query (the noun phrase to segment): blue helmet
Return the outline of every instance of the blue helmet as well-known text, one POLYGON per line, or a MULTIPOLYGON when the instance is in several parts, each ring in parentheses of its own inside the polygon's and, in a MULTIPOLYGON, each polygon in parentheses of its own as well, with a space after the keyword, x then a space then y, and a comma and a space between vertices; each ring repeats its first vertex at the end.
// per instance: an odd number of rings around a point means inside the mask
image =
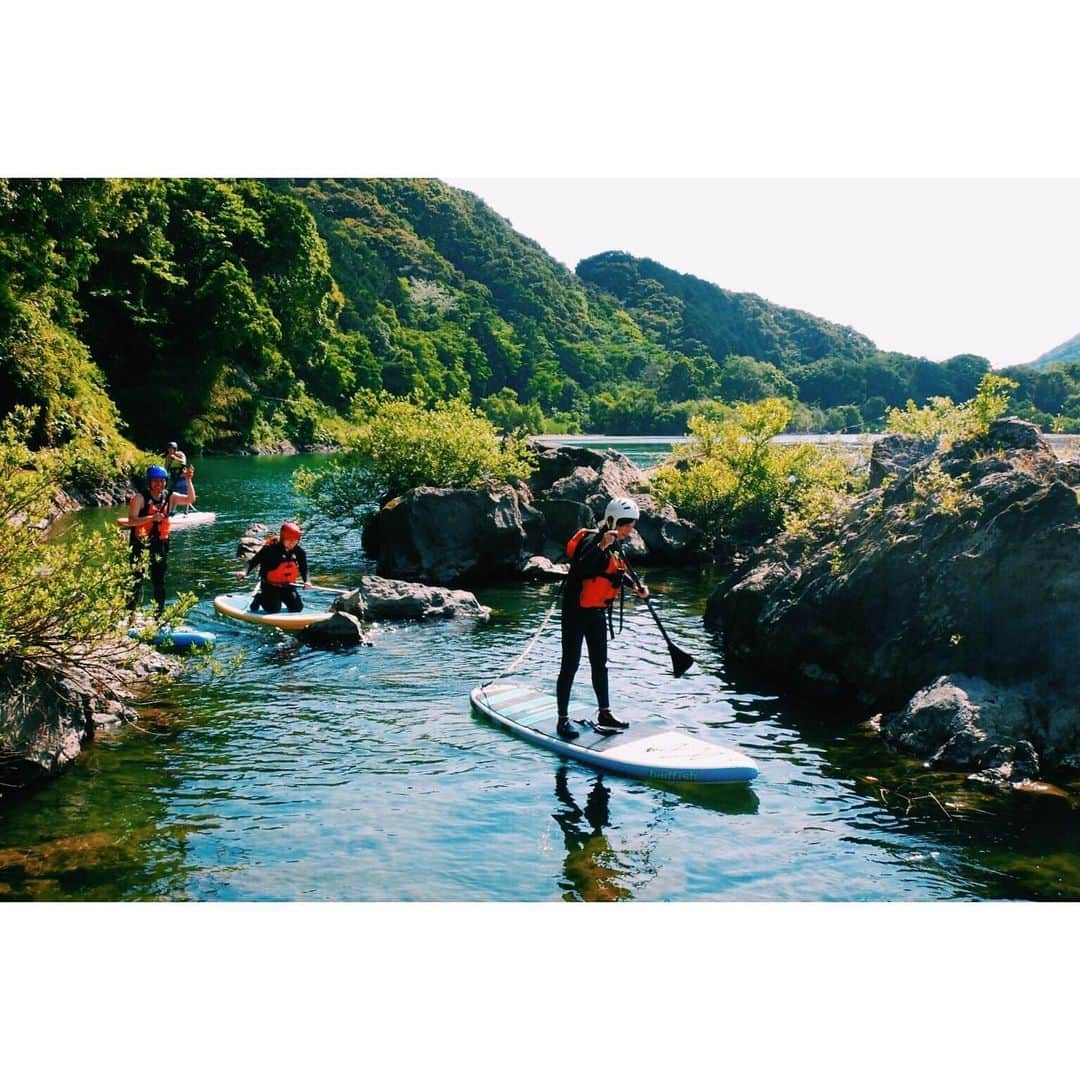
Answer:
POLYGON ((168 472, 163 466, 157 465, 153 465, 147 468, 146 475, 146 479, 168 479, 168 472))

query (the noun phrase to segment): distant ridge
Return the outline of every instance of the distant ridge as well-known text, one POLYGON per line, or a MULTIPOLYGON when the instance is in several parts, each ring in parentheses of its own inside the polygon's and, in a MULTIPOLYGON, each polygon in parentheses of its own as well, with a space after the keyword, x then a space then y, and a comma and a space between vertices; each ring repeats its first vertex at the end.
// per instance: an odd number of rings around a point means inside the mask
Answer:
POLYGON ((1030 362, 1028 366, 1038 369, 1043 369, 1054 363, 1067 363, 1080 361, 1080 333, 1065 342, 1045 353, 1035 360, 1030 362))

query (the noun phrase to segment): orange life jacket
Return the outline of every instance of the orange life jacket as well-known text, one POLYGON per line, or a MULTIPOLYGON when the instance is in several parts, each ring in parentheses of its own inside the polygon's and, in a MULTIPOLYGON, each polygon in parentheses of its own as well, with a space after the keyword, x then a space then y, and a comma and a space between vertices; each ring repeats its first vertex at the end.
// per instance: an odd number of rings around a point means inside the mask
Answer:
POLYGON ((280 587, 293 584, 299 580, 299 570, 294 552, 288 552, 280 564, 269 571, 265 575, 265 581, 272 585, 280 587))
POLYGON ((169 495, 167 494, 155 502, 149 495, 144 496, 142 511, 135 516, 143 517, 153 513, 159 512, 165 515, 161 522, 146 522, 137 526, 133 530, 135 537, 140 540, 144 540, 152 536, 155 532, 159 540, 165 540, 169 538, 170 528, 169 505, 169 495))
MULTIPOLYGON (((607 567, 601 575, 582 579, 579 605, 584 608, 600 608, 610 606, 620 594, 626 564, 617 553, 609 549, 607 567)), ((595 530, 580 528, 569 540, 566 547, 567 554, 572 561, 584 537, 595 530)))

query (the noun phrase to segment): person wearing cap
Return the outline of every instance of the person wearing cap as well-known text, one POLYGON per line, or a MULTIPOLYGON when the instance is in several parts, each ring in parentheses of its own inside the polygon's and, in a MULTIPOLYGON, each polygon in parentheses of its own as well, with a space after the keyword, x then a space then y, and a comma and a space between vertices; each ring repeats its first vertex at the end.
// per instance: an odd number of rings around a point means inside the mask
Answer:
POLYGON ((157 617, 164 613, 165 601, 165 579, 169 548, 170 518, 177 506, 188 506, 195 501, 195 486, 190 476, 187 491, 183 493, 166 491, 168 472, 163 466, 153 465, 145 473, 148 491, 136 493, 129 497, 127 523, 131 533, 130 561, 133 569, 133 592, 127 608, 134 612, 141 600, 147 552, 157 617))
POLYGON ((188 489, 188 479, 192 476, 194 471, 193 467, 188 465, 186 457, 183 451, 179 450, 178 445, 175 441, 170 441, 165 448, 164 466, 168 472, 169 482, 168 487, 171 492, 186 493, 188 489))
POLYGON ((238 578, 243 579, 254 569, 258 568, 260 573, 260 587, 250 603, 250 610, 256 611, 261 607, 268 614, 277 614, 283 605, 289 612, 300 612, 304 605, 296 587, 298 581, 306 588, 310 587, 306 551, 298 544, 303 532, 296 523, 288 521, 282 524, 278 537, 270 537, 249 561, 245 570, 235 572, 238 578))
MULTIPOLYGON (((587 647, 598 713, 594 728, 599 734, 610 735, 627 729, 629 724, 616 718, 611 712, 607 670, 607 647, 611 607, 626 582, 626 566, 618 545, 632 535, 640 515, 639 507, 630 498, 616 497, 607 504, 603 521, 597 529, 579 529, 566 545, 570 566, 564 588, 561 623, 562 633, 562 658, 556 685, 558 736, 570 742, 580 735, 572 725, 569 715, 569 702, 572 684, 580 663, 583 641, 587 647)), ((632 590, 642 599, 648 599, 649 591, 644 585, 632 590)))

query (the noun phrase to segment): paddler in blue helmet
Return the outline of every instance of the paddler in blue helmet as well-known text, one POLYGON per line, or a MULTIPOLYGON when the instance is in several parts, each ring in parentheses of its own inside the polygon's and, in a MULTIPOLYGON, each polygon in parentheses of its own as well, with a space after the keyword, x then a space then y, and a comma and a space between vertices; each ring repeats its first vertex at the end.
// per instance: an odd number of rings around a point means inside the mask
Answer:
POLYGON ((129 497, 127 524, 131 532, 130 560, 133 571, 133 592, 127 608, 132 611, 136 610, 141 599, 146 561, 144 557, 148 552, 151 579, 158 618, 164 613, 166 591, 165 586, 170 530, 169 519, 176 507, 191 505, 195 499, 194 480, 189 477, 187 493, 167 492, 168 471, 161 465, 151 465, 145 473, 148 492, 138 492, 129 497))

